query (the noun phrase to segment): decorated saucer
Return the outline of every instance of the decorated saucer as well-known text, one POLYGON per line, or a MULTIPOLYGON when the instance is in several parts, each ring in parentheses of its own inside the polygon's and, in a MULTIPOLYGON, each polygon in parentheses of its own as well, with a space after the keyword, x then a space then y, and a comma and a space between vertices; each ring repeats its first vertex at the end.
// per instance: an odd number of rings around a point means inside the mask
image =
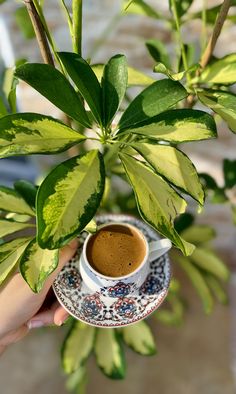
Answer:
MULTIPOLYGON (((160 306, 167 294, 171 275, 169 258, 167 253, 163 255, 159 258, 149 263, 149 271, 142 285, 131 292, 129 284, 119 282, 116 286, 105 288, 98 292, 94 292, 86 285, 81 277, 79 267, 79 260, 85 238, 86 238, 88 233, 84 232, 79 235, 80 246, 75 255, 64 267, 59 274, 54 283, 53 288, 57 298, 61 305, 75 318, 93 326, 102 327, 120 327, 132 324, 146 318, 160 306)), ((152 228, 142 221, 134 217, 128 215, 112 214, 106 214, 97 216, 96 220, 98 225, 111 222, 121 222, 134 225, 143 232, 149 242, 159 240, 159 235, 152 228)))

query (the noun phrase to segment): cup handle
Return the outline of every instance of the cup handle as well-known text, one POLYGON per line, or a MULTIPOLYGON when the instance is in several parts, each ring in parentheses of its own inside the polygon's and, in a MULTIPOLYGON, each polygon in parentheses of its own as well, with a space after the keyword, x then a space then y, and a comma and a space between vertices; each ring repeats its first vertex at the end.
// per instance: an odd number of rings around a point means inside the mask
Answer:
POLYGON ((172 245, 170 240, 166 238, 167 239, 163 239, 156 241, 150 242, 149 245, 149 261, 152 261, 160 257, 164 254, 169 251, 172 245))

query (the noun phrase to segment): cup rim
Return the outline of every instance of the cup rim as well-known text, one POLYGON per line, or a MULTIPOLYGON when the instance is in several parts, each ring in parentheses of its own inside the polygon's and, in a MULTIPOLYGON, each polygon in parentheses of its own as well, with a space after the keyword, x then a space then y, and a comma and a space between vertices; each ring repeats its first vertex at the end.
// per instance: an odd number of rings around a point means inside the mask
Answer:
POLYGON ((84 261, 88 267, 92 272, 94 274, 99 277, 108 281, 118 281, 128 279, 130 278, 139 272, 143 268, 147 261, 149 253, 149 245, 145 236, 142 231, 141 231, 136 227, 135 226, 128 223, 118 222, 111 222, 98 226, 98 230, 102 229, 101 228, 113 225, 118 225, 126 227, 130 227, 134 229, 136 232, 140 234, 143 239, 146 246, 146 253, 144 258, 142 262, 135 270, 128 274, 123 276, 117 277, 107 276, 97 271, 92 267, 87 258, 86 252, 86 248, 88 243, 90 239, 94 234, 89 234, 84 241, 82 255, 84 259, 84 261))

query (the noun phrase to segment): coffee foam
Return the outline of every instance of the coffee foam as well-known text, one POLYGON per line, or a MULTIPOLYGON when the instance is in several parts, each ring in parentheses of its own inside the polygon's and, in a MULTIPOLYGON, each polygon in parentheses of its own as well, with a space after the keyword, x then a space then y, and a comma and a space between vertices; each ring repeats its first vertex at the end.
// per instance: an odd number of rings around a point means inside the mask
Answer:
POLYGON ((106 276, 113 277, 118 277, 127 275, 135 271, 143 261, 146 253, 146 247, 144 239, 139 234, 136 230, 131 227, 113 224, 100 229, 96 234, 91 237, 88 243, 86 252, 88 261, 94 270, 106 276))

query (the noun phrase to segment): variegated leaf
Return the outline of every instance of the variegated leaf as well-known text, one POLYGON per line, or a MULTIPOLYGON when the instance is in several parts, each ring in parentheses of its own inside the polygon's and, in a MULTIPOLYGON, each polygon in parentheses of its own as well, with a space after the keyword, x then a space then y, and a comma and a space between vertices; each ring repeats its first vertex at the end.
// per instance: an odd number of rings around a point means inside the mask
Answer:
POLYGON ((212 116, 203 111, 188 109, 177 109, 164 112, 159 115, 149 119, 136 127, 132 125, 124 132, 120 133, 120 135, 131 134, 129 133, 139 134, 149 138, 176 143, 201 140, 217 137, 215 121, 212 116))
POLYGON ((42 248, 55 249, 63 245, 77 234, 88 224, 95 214, 102 198, 104 188, 105 174, 103 158, 99 151, 95 150, 91 150, 87 154, 75 157, 60 164, 48 175, 39 188, 37 199, 38 237, 39 244, 42 248))
POLYGON ((20 238, 0 245, 0 286, 3 282, 12 271, 16 265, 19 259, 30 240, 30 238, 20 238))
POLYGON ((131 145, 143 156, 143 157, 158 173, 169 181, 174 185, 193 197, 195 199, 202 205, 204 201, 204 192, 201 184, 196 170, 193 164, 186 155, 177 149, 173 147, 165 145, 146 143, 135 143, 131 145))
POLYGON ((225 120, 231 130, 236 134, 236 95, 229 92, 222 91, 218 90, 205 90, 197 94, 202 103, 208 107, 221 116, 221 118, 225 120))
POLYGON ((85 324, 79 321, 74 321, 73 325, 66 338, 63 344, 61 353, 62 363, 63 368, 66 373, 70 374, 82 366, 90 354, 92 350, 94 344, 95 332, 95 328, 91 326, 85 324))
POLYGON ((24 214, 32 216, 36 216, 34 212, 31 208, 19 194, 15 191, 7 187, 1 186, 0 187, 0 209, 6 211, 14 212, 15 213, 24 214))
POLYGON ((198 244, 208 242, 216 237, 216 231, 211 227, 204 225, 192 225, 183 231, 182 230, 181 234, 185 240, 191 243, 198 244))
POLYGON ((133 325, 122 328, 120 331, 126 344, 131 347, 134 351, 142 355, 152 355, 156 353, 156 348, 154 339, 151 330, 147 324, 143 321, 141 321, 133 325))
POLYGON ((52 117, 31 113, 21 113, 6 116, 6 117, 0 119, 0 158, 15 155, 26 155, 40 153, 44 153, 51 154, 66 150, 73 145, 82 141, 87 138, 52 117))
POLYGON ((232 53, 220 59, 219 59, 205 67, 199 77, 195 77, 197 82, 213 84, 232 84, 236 82, 236 53, 232 53))
POLYGON ((97 364, 105 375, 113 379, 123 379, 125 376, 125 366, 124 355, 123 350, 118 339, 115 329, 109 328, 111 329, 98 329, 94 348, 97 364))
POLYGON ((17 222, 10 220, 4 219, 0 219, 0 238, 3 237, 4 237, 9 234, 29 228, 31 228, 35 227, 34 225, 27 223, 23 223, 17 222))
POLYGON ((45 282, 48 277, 56 268, 58 264, 58 250, 53 250, 41 249, 35 239, 33 239, 26 248, 21 258, 19 263, 20 269, 21 274, 32 290, 33 292, 38 293, 42 288, 45 282))
POLYGON ((186 255, 192 254, 194 246, 183 240, 174 228, 174 220, 177 215, 183 213, 185 210, 187 205, 184 199, 179 196, 161 177, 152 171, 152 169, 130 156, 122 154, 120 156, 129 180, 134 190, 139 211, 144 220, 148 222, 153 227, 163 235, 167 237, 186 255))

